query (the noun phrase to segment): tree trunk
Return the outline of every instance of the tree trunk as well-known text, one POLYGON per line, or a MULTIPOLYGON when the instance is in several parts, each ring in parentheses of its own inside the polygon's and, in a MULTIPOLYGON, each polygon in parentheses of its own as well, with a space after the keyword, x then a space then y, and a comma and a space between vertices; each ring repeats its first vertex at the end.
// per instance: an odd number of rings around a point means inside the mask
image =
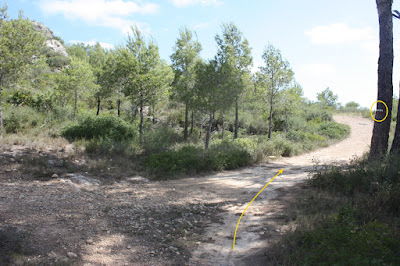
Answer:
POLYGON ((140 139, 141 144, 143 141, 143 126, 144 122, 143 113, 143 96, 141 92, 140 95, 140 125, 139 129, 140 139))
POLYGON ((213 122, 213 116, 211 113, 210 115, 208 129, 207 131, 205 143, 205 149, 207 150, 209 146, 209 143, 211 134, 211 130, 213 122))
POLYGON ((185 114, 184 129, 184 141, 186 141, 188 137, 188 122, 189 124, 188 118, 189 109, 188 111, 188 105, 186 102, 185 107, 185 114))
POLYGON ((203 125, 202 121, 200 124, 199 137, 200 140, 202 136, 203 125))
POLYGON ((136 120, 137 112, 137 106, 136 105, 132 105, 133 120, 134 122, 136 120))
POLYGON ((155 124, 156 124, 155 115, 155 109, 153 105, 152 110, 152 123, 155 124))
POLYGON ((224 139, 224 114, 222 114, 222 139, 224 139))
MULTIPOLYGON (((396 121, 396 125, 394 138, 392 144, 391 151, 390 149, 390 154, 399 154, 400 152, 400 104, 398 104, 398 108, 396 121)), ((399 86, 400 88, 400 83, 399 86)))
POLYGON ((74 120, 75 120, 77 112, 77 108, 78 96, 77 90, 74 91, 75 97, 75 101, 74 112, 73 116, 74 120))
POLYGON ((99 96, 98 98, 97 111, 96 116, 98 116, 100 111, 100 108, 101 100, 99 96))
POLYGON ((2 122, 2 96, 1 98, 2 94, 2 79, 0 76, 0 139, 2 136, 2 125, 3 127, 2 122))
POLYGON ((271 138, 272 128, 272 124, 273 108, 273 93, 271 93, 270 104, 270 112, 269 123, 268 138, 269 139, 271 138))
POLYGON ((239 111, 238 98, 236 98, 235 111, 235 124, 234 135, 234 139, 238 138, 238 134, 239 120, 239 113, 238 115, 239 111))
POLYGON ((288 114, 286 109, 285 111, 285 132, 289 131, 288 130, 288 114))
MULTIPOLYGON (((393 32, 392 9, 392 0, 376 0, 379 18, 379 37, 380 41, 379 50, 378 73, 378 99, 386 103, 388 107, 388 117, 382 122, 375 122, 374 125, 370 151, 369 159, 374 159, 386 155, 388 147, 388 141, 390 128, 393 90, 392 78, 393 68, 393 32)), ((386 114, 386 108, 380 101, 377 105, 377 109, 381 109, 385 112, 377 112, 375 118, 377 120, 382 120, 386 114)))
POLYGON ((120 109, 121 101, 119 98, 117 101, 117 109, 118 117, 120 117, 120 109))
POLYGON ((191 114, 191 122, 190 135, 193 133, 194 123, 194 111, 192 111, 191 114))

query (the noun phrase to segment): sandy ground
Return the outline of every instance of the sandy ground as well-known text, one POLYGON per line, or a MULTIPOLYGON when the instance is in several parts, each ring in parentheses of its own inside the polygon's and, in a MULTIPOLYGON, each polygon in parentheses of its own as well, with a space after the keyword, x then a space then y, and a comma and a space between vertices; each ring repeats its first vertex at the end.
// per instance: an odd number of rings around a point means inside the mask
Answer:
MULTIPOLYGON (((355 156, 360 156, 367 151, 371 136, 373 123, 368 119, 346 116, 334 116, 337 122, 349 124, 352 130, 351 135, 346 139, 329 147, 295 157, 278 159, 272 162, 232 171, 226 171, 208 176, 167 181, 151 182, 139 177, 132 177, 113 184, 97 184, 96 179, 88 177, 84 179, 71 175, 64 175, 59 178, 47 181, 33 181, 24 180, 22 172, 11 168, 16 164, 4 164, 0 170, 0 232, 3 239, 0 245, 0 255, 11 255, 12 242, 18 243, 22 247, 18 258, 11 256, 9 260, 48 264, 105 265, 244 265, 250 256, 262 250, 269 243, 269 237, 279 237, 279 232, 285 226, 271 222, 284 212, 279 202, 284 188, 295 187, 305 180, 315 161, 322 163, 343 163, 355 156), (232 250, 233 237, 237 221, 246 206, 258 192, 280 169, 284 170, 258 197, 247 210, 240 223, 237 234, 235 250, 232 250)), ((18 162, 18 155, 3 154, 3 159, 18 162)), ((264 264, 261 257, 251 265, 264 264)))

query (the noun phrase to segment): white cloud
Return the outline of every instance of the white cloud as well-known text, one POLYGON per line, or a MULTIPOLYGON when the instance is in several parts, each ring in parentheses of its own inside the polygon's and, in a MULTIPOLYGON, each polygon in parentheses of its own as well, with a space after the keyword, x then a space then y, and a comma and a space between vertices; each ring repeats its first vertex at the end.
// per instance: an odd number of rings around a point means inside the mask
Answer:
POLYGON ((339 44, 370 40, 374 38, 373 31, 372 27, 358 28, 350 28, 347 24, 343 23, 334 24, 323 26, 317 26, 310 30, 305 32, 306 35, 310 37, 311 44, 321 45, 326 44, 339 44))
MULTIPOLYGON (((82 44, 93 46, 98 42, 93 40, 91 41, 83 41, 75 40, 71 40, 69 41, 68 42, 68 43, 73 44, 84 43, 82 44)), ((114 45, 110 43, 100 42, 98 43, 105 49, 114 49, 115 47, 114 45)))
POLYGON ((204 22, 197 24, 193 27, 195 29, 193 30, 202 29, 208 28, 211 24, 208 22, 204 22))
POLYGON ((177 7, 184 7, 192 5, 197 5, 199 4, 203 6, 211 6, 209 5, 219 6, 223 4, 224 3, 218 0, 169 0, 177 7))
POLYGON ((93 25, 119 29, 120 30, 125 33, 129 30, 130 25, 138 25, 139 27, 145 25, 142 23, 138 23, 128 17, 134 14, 140 14, 144 15, 157 13, 159 9, 159 5, 151 3, 144 3, 141 1, 137 3, 132 1, 112 0, 109 1, 105 0, 87 0, 83 1, 77 0, 59 0, 55 1, 47 0, 41 0, 39 4, 42 11, 47 14, 54 15, 62 14, 65 18, 73 20, 75 19, 82 20, 88 24, 93 25))

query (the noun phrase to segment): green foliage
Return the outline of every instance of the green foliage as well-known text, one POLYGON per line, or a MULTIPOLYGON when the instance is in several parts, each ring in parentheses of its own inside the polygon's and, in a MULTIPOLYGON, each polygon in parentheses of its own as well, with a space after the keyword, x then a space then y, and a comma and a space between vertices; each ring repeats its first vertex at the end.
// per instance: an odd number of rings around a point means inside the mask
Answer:
POLYGON ((127 140, 116 140, 109 138, 98 137, 83 142, 85 147, 85 151, 89 154, 96 155, 111 156, 109 155, 116 156, 130 156, 136 153, 137 148, 133 146, 133 143, 127 140))
POLYGON ((313 121, 319 123, 323 121, 332 121, 332 112, 327 109, 322 108, 316 104, 310 104, 306 110, 305 111, 305 116, 307 121, 313 121))
POLYGON ((200 148, 192 146, 185 146, 176 151, 168 151, 157 154, 152 154, 147 157, 145 164, 147 171, 158 178, 176 175, 185 175, 212 171, 217 170, 232 169, 247 165, 252 162, 251 155, 242 147, 232 141, 223 141, 214 145, 206 151, 200 148))
POLYGON ((70 63, 70 58, 65 56, 64 55, 54 51, 49 47, 43 47, 41 50, 41 54, 43 54, 46 58, 46 62, 50 67, 55 68, 60 68, 64 67, 70 63))
POLYGON ((26 66, 33 63, 32 57, 39 54, 41 47, 43 47, 45 39, 43 35, 35 31, 32 24, 28 19, 19 18, 11 21, 0 19, 0 63, 1 61, 0 70, 1 75, 0 78, 0 84, 4 81, 15 79, 20 72, 23 71, 26 66))
POLYGON ((350 133, 350 127, 347 125, 337 123, 329 122, 324 122, 319 125, 318 132, 319 134, 324 135, 332 139, 340 139, 345 137, 349 135, 350 133))
POLYGON ((317 93, 317 98, 321 105, 324 106, 330 107, 334 109, 336 109, 338 106, 337 99, 338 101, 338 96, 333 94, 333 92, 328 88, 321 92, 322 93, 317 93))
POLYGON ((99 138, 109 139, 115 141, 124 141, 133 139, 136 135, 136 127, 132 125, 127 123, 120 119, 116 117, 106 116, 100 116, 94 117, 90 116, 86 116, 81 118, 76 122, 67 126, 62 130, 61 135, 66 138, 70 140, 85 139, 89 140, 92 139, 101 139, 99 138))
POLYGON ((160 126, 148 132, 144 136, 143 148, 145 154, 159 153, 168 150, 172 146, 182 140, 181 136, 173 129, 167 126, 160 126))
POLYGON ((217 144, 212 145, 210 149, 206 152, 206 159, 212 170, 216 170, 233 169, 251 164, 252 158, 250 152, 254 149, 250 140, 235 141, 225 140, 217 144))
MULTIPOLYGON (((322 169, 316 172, 310 180, 310 185, 314 187, 323 189, 338 193, 342 193, 346 195, 353 195, 356 193, 363 193, 373 195, 373 194, 377 195, 384 192, 389 193, 390 202, 395 203, 392 205, 387 203, 386 207, 390 207, 391 210, 400 211, 399 207, 400 205, 400 178, 399 174, 400 170, 400 158, 397 156, 390 156, 383 161, 377 162, 356 162, 348 167, 345 172, 343 168, 337 167, 329 169, 322 169)), ((385 199, 380 199, 380 201, 385 201, 385 199)))
POLYGON ((16 107, 25 105, 27 106, 31 106, 33 102, 34 101, 31 93, 27 91, 14 91, 7 99, 7 103, 9 103, 16 107))
POLYGON ((76 57, 80 59, 85 61, 89 61, 88 49, 89 49, 88 45, 86 45, 82 43, 76 43, 78 44, 73 44, 69 45, 66 47, 68 55, 72 57, 76 57))
POLYGON ((204 157, 202 149, 192 146, 186 146, 177 151, 168 151, 157 154, 153 154, 148 156, 145 163, 146 168, 149 173, 158 177, 158 178, 168 176, 193 173, 207 170, 209 168, 205 168, 204 161, 204 157))
MULTIPOLYGON (((34 62, 33 57, 39 54, 40 49, 44 44, 45 38, 39 33, 34 30, 32 23, 28 20, 22 18, 21 16, 15 20, 7 20, 7 15, 6 8, 1 8, 0 25, 0 100, 2 87, 6 84, 11 85, 15 83, 26 69, 26 67, 34 62)), ((0 135, 1 137, 2 121, 2 115, 1 100, 0 102, 0 135)))
POLYGON ((333 213, 330 218, 326 222, 317 225, 315 229, 311 231, 307 231, 300 235, 291 238, 291 243, 298 247, 290 253, 291 260, 302 265, 398 265, 400 262, 400 256, 398 252, 400 245, 400 239, 393 235, 392 230, 386 225, 377 221, 371 221, 361 224, 356 223, 357 213, 353 208, 346 206, 342 206, 337 213, 333 213))
POLYGON ((346 103, 345 106, 347 108, 356 108, 357 109, 360 105, 357 103, 353 101, 346 103))
POLYGON ((398 265, 400 261, 400 239, 398 230, 400 213, 400 158, 396 156, 389 156, 380 161, 355 160, 350 165, 331 167, 321 167, 317 165, 313 175, 308 182, 312 189, 304 202, 304 206, 315 205, 323 206, 323 216, 304 209, 302 218, 298 220, 300 224, 296 232, 290 233, 286 241, 290 243, 282 252, 285 256, 284 261, 310 265, 330 265, 334 264, 343 265, 398 265), (321 198, 321 193, 326 196, 321 198), (305 225, 303 221, 309 221, 305 225), (328 201, 333 203, 327 205, 328 201))
POLYGON ((29 129, 34 128, 43 124, 44 120, 44 115, 29 107, 25 106, 21 106, 19 107, 13 107, 8 110, 3 118, 4 127, 5 133, 16 133, 23 132, 29 129))

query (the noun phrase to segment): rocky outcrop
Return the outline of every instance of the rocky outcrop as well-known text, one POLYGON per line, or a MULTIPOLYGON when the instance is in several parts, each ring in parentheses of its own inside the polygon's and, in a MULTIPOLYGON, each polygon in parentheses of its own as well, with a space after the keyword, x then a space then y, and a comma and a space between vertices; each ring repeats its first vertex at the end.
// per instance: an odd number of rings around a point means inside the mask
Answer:
POLYGON ((68 57, 68 54, 64 45, 54 36, 53 31, 52 31, 42 23, 34 21, 32 21, 33 27, 34 25, 35 30, 43 34, 46 38, 46 46, 50 48, 55 52, 59 53, 67 57, 68 57))
POLYGON ((68 54, 65 47, 63 46, 61 42, 55 39, 51 39, 46 41, 46 46, 50 48, 54 51, 59 53, 67 57, 68 57, 68 54))

